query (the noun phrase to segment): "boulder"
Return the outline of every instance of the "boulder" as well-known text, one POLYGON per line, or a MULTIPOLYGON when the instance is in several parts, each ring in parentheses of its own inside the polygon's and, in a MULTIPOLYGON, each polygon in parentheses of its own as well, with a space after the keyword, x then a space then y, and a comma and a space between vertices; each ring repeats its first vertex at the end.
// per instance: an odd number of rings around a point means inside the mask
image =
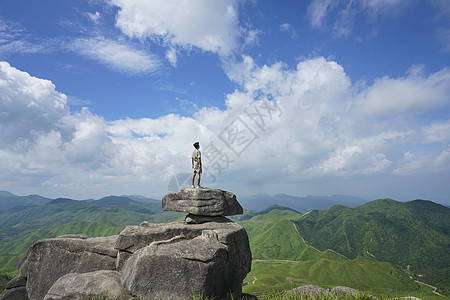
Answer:
POLYGON ((119 252, 117 262, 117 270, 121 270, 129 258, 138 250, 156 242, 166 242, 170 241, 172 243, 185 240, 190 240, 203 235, 205 231, 208 232, 213 232, 219 242, 225 245, 229 256, 236 260, 236 270, 238 277, 243 279, 250 270, 251 264, 251 254, 247 232, 242 226, 228 219, 224 218, 217 222, 208 222, 200 224, 187 224, 184 222, 175 222, 164 224, 155 224, 147 223, 143 226, 128 226, 120 233, 116 244, 116 248, 119 252))
POLYGON ((331 294, 342 295, 347 296, 345 295, 359 296, 357 295, 362 293, 361 292, 355 289, 349 287, 341 286, 337 286, 333 288, 330 290, 331 294))
POLYGON ((44 300, 59 300, 92 299, 100 299, 121 300, 131 298, 131 296, 122 285, 120 279, 121 276, 119 272, 110 270, 101 270, 99 271, 84 273, 70 273, 63 276, 56 281, 50 289, 44 298, 44 300))
POLYGON ((309 297, 316 297, 327 294, 329 293, 324 289, 320 287, 312 285, 305 285, 293 289, 287 292, 287 295, 297 295, 299 296, 306 295, 309 297))
POLYGON ((152 299, 191 299, 193 295, 198 296, 203 296, 216 299, 240 299, 242 291, 242 282, 250 267, 241 265, 243 261, 236 251, 233 255, 227 245, 220 242, 217 231, 211 230, 203 230, 201 235, 192 239, 186 239, 181 236, 164 241, 154 242, 147 246, 138 250, 129 258, 122 271, 122 282, 126 288, 134 296, 152 299), (243 266, 246 271, 242 272, 243 266))
POLYGON ((165 211, 187 212, 195 215, 208 216, 225 216, 242 214, 243 210, 241 206, 238 202, 235 195, 230 192, 218 189, 202 188, 184 188, 177 192, 168 194, 163 197, 162 202, 162 209, 165 211))
MULTIPOLYGON (((345 297, 350 296, 357 297, 361 292, 355 289, 349 287, 341 286, 337 286, 331 289, 324 289, 320 287, 312 285, 305 285, 293 289, 287 292, 288 297, 294 294, 299 296, 314 297, 319 297, 323 295, 326 296, 334 296, 338 297, 342 296, 345 297)), ((367 295, 368 299, 369 299, 373 296, 367 295)))
POLYGON ((48 291, 57 280, 64 275, 70 273, 83 273, 101 270, 115 270, 117 251, 114 247, 117 240, 117 236, 110 237, 105 237, 81 239, 77 238, 57 238, 40 240, 34 243, 27 251, 19 266, 20 275, 27 278, 26 287, 30 300, 42 300, 48 291))
POLYGON ((25 278, 21 276, 17 276, 11 280, 7 283, 4 290, 0 296, 0 300, 12 300, 10 299, 19 300, 29 300, 28 294, 26 288, 26 278, 25 278))

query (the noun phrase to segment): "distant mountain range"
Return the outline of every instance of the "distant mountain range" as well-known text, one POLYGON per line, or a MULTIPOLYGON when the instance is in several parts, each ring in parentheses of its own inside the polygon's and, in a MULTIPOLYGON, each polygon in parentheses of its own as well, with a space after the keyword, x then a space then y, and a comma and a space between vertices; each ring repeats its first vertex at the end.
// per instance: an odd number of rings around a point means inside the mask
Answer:
POLYGON ((322 210, 327 209, 337 204, 344 205, 350 207, 354 207, 362 205, 370 201, 370 200, 362 198, 346 195, 318 196, 308 196, 304 197, 287 195, 288 194, 279 194, 271 195, 263 194, 259 194, 246 197, 240 197, 238 200, 245 209, 256 211, 260 211, 274 204, 293 209, 299 212, 304 213, 314 210, 322 210))
MULTIPOLYGON (((0 213, 10 210, 10 212, 14 212, 34 206, 39 206, 53 201, 57 199, 48 198, 37 195, 19 196, 16 195, 7 191, 0 191, 0 213)), ((143 205, 150 205, 158 211, 160 211, 160 205, 161 201, 154 199, 141 196, 131 195, 127 196, 109 196, 96 200, 90 199, 81 201, 96 203, 100 205, 113 206, 135 206, 137 209, 143 205)))

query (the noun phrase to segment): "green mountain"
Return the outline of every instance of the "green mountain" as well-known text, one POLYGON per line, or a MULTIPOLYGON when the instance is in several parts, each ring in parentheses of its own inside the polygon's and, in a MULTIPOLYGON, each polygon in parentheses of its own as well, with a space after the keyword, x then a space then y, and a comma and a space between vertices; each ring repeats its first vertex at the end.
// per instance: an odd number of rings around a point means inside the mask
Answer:
POLYGON ((400 266, 413 272, 417 279, 438 286, 441 292, 449 293, 450 279, 450 208, 428 201, 419 200, 403 203, 388 199, 379 199, 355 208, 350 208, 338 205, 323 211, 313 211, 294 221, 302 237, 311 245, 320 250, 332 249, 350 258, 356 258, 360 256, 371 257, 400 266))
POLYGON ((382 294, 390 290, 419 292, 420 286, 408 277, 406 272, 386 262, 380 262, 371 257, 358 257, 352 260, 330 249, 321 251, 311 246, 300 236, 295 223, 304 216, 292 211, 275 209, 263 215, 259 215, 239 223, 245 227, 249 236, 253 259, 252 270, 246 278, 245 292, 257 294, 263 292, 291 289, 304 284, 313 284, 325 287, 332 287, 340 285, 348 286, 361 290, 370 291, 377 294, 382 294))
POLYGON ((0 191, 0 213, 4 212, 17 207, 26 207, 37 206, 42 205, 51 201, 51 199, 43 197, 38 195, 18 196, 6 191, 0 191))

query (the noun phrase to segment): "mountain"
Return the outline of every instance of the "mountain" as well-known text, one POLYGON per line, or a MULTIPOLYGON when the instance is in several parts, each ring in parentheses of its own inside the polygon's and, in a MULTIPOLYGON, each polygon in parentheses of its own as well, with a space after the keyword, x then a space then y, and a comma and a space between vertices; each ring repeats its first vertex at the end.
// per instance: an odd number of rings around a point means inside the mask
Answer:
POLYGON ((159 200, 142 196, 136 195, 124 195, 121 197, 126 197, 135 201, 143 203, 156 203, 160 204, 161 202, 161 200, 159 200))
POLYGON ((18 196, 6 191, 0 191, 0 213, 16 207, 24 207, 37 206, 42 205, 52 200, 38 195, 18 196))
POLYGON ((256 211, 260 211, 271 205, 277 204, 284 207, 288 207, 294 210, 304 213, 316 209, 320 210, 327 209, 337 204, 345 205, 351 207, 358 206, 368 202, 369 200, 362 198, 344 195, 322 196, 321 197, 313 196, 302 197, 283 194, 268 195, 266 194, 259 194, 246 197, 240 197, 239 201, 245 209, 256 211))
POLYGON ((158 213, 162 211, 160 202, 139 202, 134 200, 129 197, 125 196, 108 196, 97 200, 92 200, 89 202, 95 203, 102 206, 107 206, 120 207, 128 209, 137 212, 151 214, 158 213))
POLYGON ((0 191, 0 197, 17 197, 16 195, 7 191, 0 191))
POLYGON ((309 244, 322 251, 332 249, 350 258, 356 258, 360 256, 370 257, 409 269, 415 274, 416 278, 439 287, 441 291, 448 293, 450 284, 450 209, 430 201, 418 200, 404 203, 389 199, 379 199, 361 206, 353 208, 337 205, 327 210, 319 211, 315 210, 294 221, 301 235, 309 244))
POLYGON ((301 219, 303 215, 292 211, 274 209, 269 212, 238 223, 245 227, 249 236, 253 259, 252 268, 245 281, 244 292, 256 294, 269 291, 289 290, 303 284, 319 284, 326 287, 340 286, 346 286, 382 295, 391 290, 407 292, 413 291, 417 293, 420 289, 419 285, 409 278, 407 272, 387 262, 381 262, 369 256, 365 257, 360 256, 353 259, 344 256, 330 249, 321 251, 313 247, 300 236, 295 225, 296 220, 301 219))

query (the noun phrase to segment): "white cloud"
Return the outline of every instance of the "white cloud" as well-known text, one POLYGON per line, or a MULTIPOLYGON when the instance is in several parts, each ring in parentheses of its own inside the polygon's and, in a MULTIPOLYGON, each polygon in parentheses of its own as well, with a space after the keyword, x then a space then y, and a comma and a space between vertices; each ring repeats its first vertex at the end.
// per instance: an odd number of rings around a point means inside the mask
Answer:
POLYGON ((283 32, 288 32, 292 38, 296 37, 297 35, 295 31, 295 30, 292 25, 288 23, 283 23, 285 24, 280 25, 280 31, 283 32))
POLYGON ((312 0, 308 6, 307 13, 311 26, 331 30, 336 37, 349 36, 353 28, 354 19, 359 15, 364 15, 366 19, 375 19, 381 16, 390 16, 394 15, 399 11, 401 11, 402 5, 409 3, 405 0, 359 0, 355 1, 351 0, 342 1, 320 0, 312 0))
POLYGON ((85 109, 75 114, 69 112, 65 95, 57 92, 51 82, 33 77, 10 66, 4 62, 0 65, 1 111, 0 181, 3 187, 13 178, 18 183, 46 189, 51 186, 57 193, 72 193, 89 196, 97 195, 134 193, 161 195, 165 193, 170 179, 178 174, 190 171, 190 157, 193 142, 200 141, 205 165, 204 185, 224 187, 239 193, 239 187, 248 192, 266 192, 269 187, 287 188, 284 192, 295 189, 299 182, 310 182, 315 185, 322 180, 357 179, 374 176, 399 176, 447 172, 450 168, 450 154, 449 118, 439 117, 431 123, 424 117, 438 108, 442 111, 449 111, 449 68, 428 75, 411 71, 402 78, 382 78, 355 94, 355 87, 339 64, 322 57, 301 61, 294 68, 280 62, 269 65, 259 66, 247 55, 238 64, 228 66, 227 74, 239 84, 239 89, 225 96, 225 110, 212 107, 197 109, 192 118, 170 114, 159 118, 127 119, 108 122, 85 109), (388 99, 396 99, 403 96, 401 103, 389 103, 388 99), (412 96, 410 89, 417 91, 412 96))
POLYGON ((78 38, 67 45, 68 48, 73 51, 89 58, 99 61, 111 69, 122 72, 137 73, 146 73, 156 71, 160 65, 160 63, 156 55, 149 54, 145 51, 136 49, 126 43, 115 41, 101 37, 96 37, 94 38, 78 38))
POLYGON ((21 54, 25 55, 39 53, 49 53, 55 50, 58 46, 58 41, 54 39, 38 39, 33 37, 18 23, 5 20, 0 16, 0 55, 21 54))
POLYGON ((230 55, 237 48, 237 40, 240 35, 236 8, 237 2, 233 0, 218 1, 198 0, 183 0, 173 1, 155 0, 151 1, 141 0, 111 0, 112 4, 119 7, 116 24, 127 36, 141 38, 150 38, 156 41, 161 41, 163 45, 176 46, 189 50, 193 47, 223 55, 230 55))
POLYGON ((101 14, 97 11, 94 13, 89 13, 88 11, 87 15, 88 17, 93 23, 98 24, 100 22, 101 18, 101 14))
POLYGON ((36 78, 31 76, 12 67, 6 61, 0 62, 0 113, 1 117, 0 130, 2 133, 0 137, 1 144, 7 147, 40 135, 40 134, 49 132, 55 127, 55 121, 68 113, 68 109, 66 105, 67 97, 55 90, 55 86, 49 81, 36 78))
POLYGON ((396 116, 403 113, 419 113, 425 111, 435 110, 448 105, 448 97, 450 89, 450 68, 445 68, 440 71, 435 73, 428 77, 414 75, 395 79, 387 77, 377 79, 374 84, 363 91, 357 98, 355 109, 355 113, 359 113, 369 115, 384 116, 388 115, 392 116, 396 116))
POLYGON ((317 27, 321 27, 323 22, 327 15, 327 11, 333 2, 330 0, 313 0, 308 7, 308 16, 310 20, 311 25, 317 27))
POLYGON ((172 48, 166 51, 166 58, 170 63, 173 67, 176 67, 177 63, 177 51, 174 49, 172 48))

